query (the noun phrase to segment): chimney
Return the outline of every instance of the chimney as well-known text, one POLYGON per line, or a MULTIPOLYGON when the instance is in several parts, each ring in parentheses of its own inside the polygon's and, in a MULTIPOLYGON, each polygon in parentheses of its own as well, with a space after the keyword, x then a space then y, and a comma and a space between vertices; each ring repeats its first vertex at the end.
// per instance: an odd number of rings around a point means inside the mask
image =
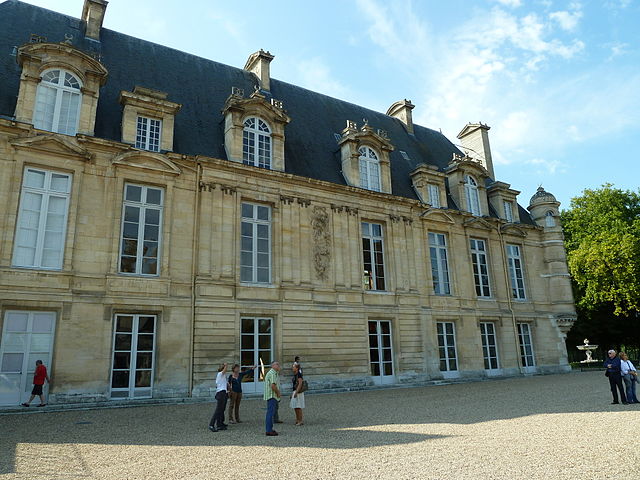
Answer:
POLYGON ((390 106, 386 114, 395 118, 399 119, 405 126, 408 132, 413 135, 414 131, 412 119, 412 111, 415 106, 410 102, 412 101, 406 99, 396 102, 390 106))
POLYGON ((480 122, 475 124, 468 123, 456 137, 460 139, 463 149, 467 155, 480 161, 480 162, 488 172, 491 178, 495 179, 491 152, 488 135, 490 127, 480 122))
POLYGON ((250 55, 245 65, 244 70, 254 73, 259 79, 261 90, 270 91, 270 64, 274 57, 270 52, 260 49, 259 51, 250 55))
POLYGON ((98 41, 100 41, 100 34, 108 2, 105 0, 84 0, 84 3, 82 15, 82 19, 86 27, 85 37, 98 41))

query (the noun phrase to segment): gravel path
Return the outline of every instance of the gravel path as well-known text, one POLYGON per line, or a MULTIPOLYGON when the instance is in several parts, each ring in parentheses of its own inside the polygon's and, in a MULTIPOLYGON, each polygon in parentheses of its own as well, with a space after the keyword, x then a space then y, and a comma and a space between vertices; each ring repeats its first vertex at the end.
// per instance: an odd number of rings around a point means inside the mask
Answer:
POLYGON ((637 478, 640 474, 640 455, 637 444, 640 434, 640 405, 610 405, 609 387, 601 371, 429 387, 328 395, 308 395, 304 427, 295 427, 288 402, 281 406, 280 437, 264 437, 264 406, 261 400, 244 400, 241 414, 245 423, 230 426, 227 432, 210 433, 206 428, 212 411, 212 404, 173 405, 9 416, 0 417, 0 479, 50 480, 67 479, 207 479, 231 476, 235 480, 271 478, 276 479, 573 479, 637 478), (614 448, 604 448, 606 434, 610 434, 614 448))

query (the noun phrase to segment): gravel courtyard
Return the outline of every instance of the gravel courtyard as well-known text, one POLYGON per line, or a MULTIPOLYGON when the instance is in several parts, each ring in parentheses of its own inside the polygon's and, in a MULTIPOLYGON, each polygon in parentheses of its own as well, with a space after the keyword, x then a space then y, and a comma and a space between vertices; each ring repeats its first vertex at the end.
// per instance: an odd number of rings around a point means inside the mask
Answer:
POLYGON ((637 478, 640 473, 640 456, 637 443, 640 436, 640 405, 611 405, 607 381, 600 371, 428 387, 327 395, 308 395, 304 427, 294 427, 288 403, 280 407, 285 424, 279 426, 280 437, 264 437, 264 402, 249 399, 242 403, 241 424, 230 426, 227 432, 210 433, 207 427, 213 404, 192 404, 0 416, 0 479, 137 479, 205 479, 230 477, 236 479, 373 479, 574 479, 637 478), (611 435, 613 448, 604 447, 607 435, 611 435), (622 434, 628 442, 618 441, 622 434))

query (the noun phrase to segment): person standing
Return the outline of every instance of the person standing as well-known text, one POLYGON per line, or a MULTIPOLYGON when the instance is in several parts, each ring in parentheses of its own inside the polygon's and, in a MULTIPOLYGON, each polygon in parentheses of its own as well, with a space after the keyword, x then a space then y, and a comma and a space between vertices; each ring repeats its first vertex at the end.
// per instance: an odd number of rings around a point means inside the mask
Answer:
POLYGON ((630 360, 625 352, 620 352, 621 370, 622 378, 625 384, 627 403, 639 403, 636 394, 636 384, 638 381, 636 368, 630 360))
POLYGON ((622 383, 621 370, 621 363, 620 359, 617 355, 615 350, 608 350, 608 359, 604 361, 604 366, 607 370, 604 374, 608 377, 613 398, 612 404, 619 404, 617 389, 619 390, 621 399, 623 404, 628 404, 622 383))
POLYGON ((271 364, 271 368, 264 378, 264 399, 267 403, 266 422, 266 436, 277 436, 278 434, 273 428, 274 418, 278 404, 280 400, 281 396, 279 385, 279 376, 280 366, 279 362, 275 361, 271 364))
POLYGON ((293 372, 292 385, 292 395, 290 403, 290 407, 294 409, 296 420, 295 426, 299 426, 303 425, 303 410, 305 407, 305 403, 304 392, 302 391, 303 383, 303 378, 300 366, 298 363, 294 363, 292 367, 293 372))
POLYGON ((209 431, 216 432, 220 430, 226 430, 227 426, 224 422, 224 414, 226 406, 228 390, 228 382, 226 374, 227 370, 227 363, 223 363, 218 370, 216 378, 216 392, 215 396, 216 402, 216 408, 209 424, 209 431))
POLYGON ((294 365, 298 365, 299 369, 299 372, 302 376, 303 374, 303 370, 300 359, 300 356, 295 356, 294 361, 294 365))
POLYGON ((242 397, 242 380, 245 375, 253 373, 256 366, 250 369, 240 372, 240 366, 236 363, 232 368, 232 372, 228 379, 230 384, 229 401, 229 422, 233 424, 236 423, 241 423, 239 416, 239 407, 242 397))
POLYGON ((47 373, 47 370, 42 361, 43 360, 37 360, 33 380, 33 387, 29 401, 21 404, 21 405, 25 407, 29 407, 31 402, 33 401, 36 395, 40 397, 40 403, 37 407, 42 407, 46 406, 43 391, 43 387, 45 380, 50 384, 51 382, 49 377, 47 373))

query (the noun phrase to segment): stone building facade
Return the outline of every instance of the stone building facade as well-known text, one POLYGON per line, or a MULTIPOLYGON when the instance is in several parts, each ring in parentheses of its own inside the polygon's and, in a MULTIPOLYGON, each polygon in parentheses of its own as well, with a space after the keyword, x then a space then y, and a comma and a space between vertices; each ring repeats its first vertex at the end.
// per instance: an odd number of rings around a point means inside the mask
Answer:
MULTIPOLYGON (((243 69, 226 66, 101 28, 107 1, 85 0, 81 20, 11 0, 0 5, 0 137, 0 404, 18 404, 28 394, 34 361, 43 359, 51 372, 50 402, 96 401, 209 395, 215 371, 222 361, 248 366, 301 355, 312 388, 419 382, 447 378, 568 371, 564 337, 575 317, 556 199, 540 188, 526 210, 516 203, 519 192, 495 178, 486 124, 468 124, 459 132, 460 149, 438 132, 412 123, 412 102, 398 101, 383 114, 270 78, 271 53, 261 50, 251 55, 243 69)), ((247 378, 245 391, 260 391, 260 378, 247 378)))

